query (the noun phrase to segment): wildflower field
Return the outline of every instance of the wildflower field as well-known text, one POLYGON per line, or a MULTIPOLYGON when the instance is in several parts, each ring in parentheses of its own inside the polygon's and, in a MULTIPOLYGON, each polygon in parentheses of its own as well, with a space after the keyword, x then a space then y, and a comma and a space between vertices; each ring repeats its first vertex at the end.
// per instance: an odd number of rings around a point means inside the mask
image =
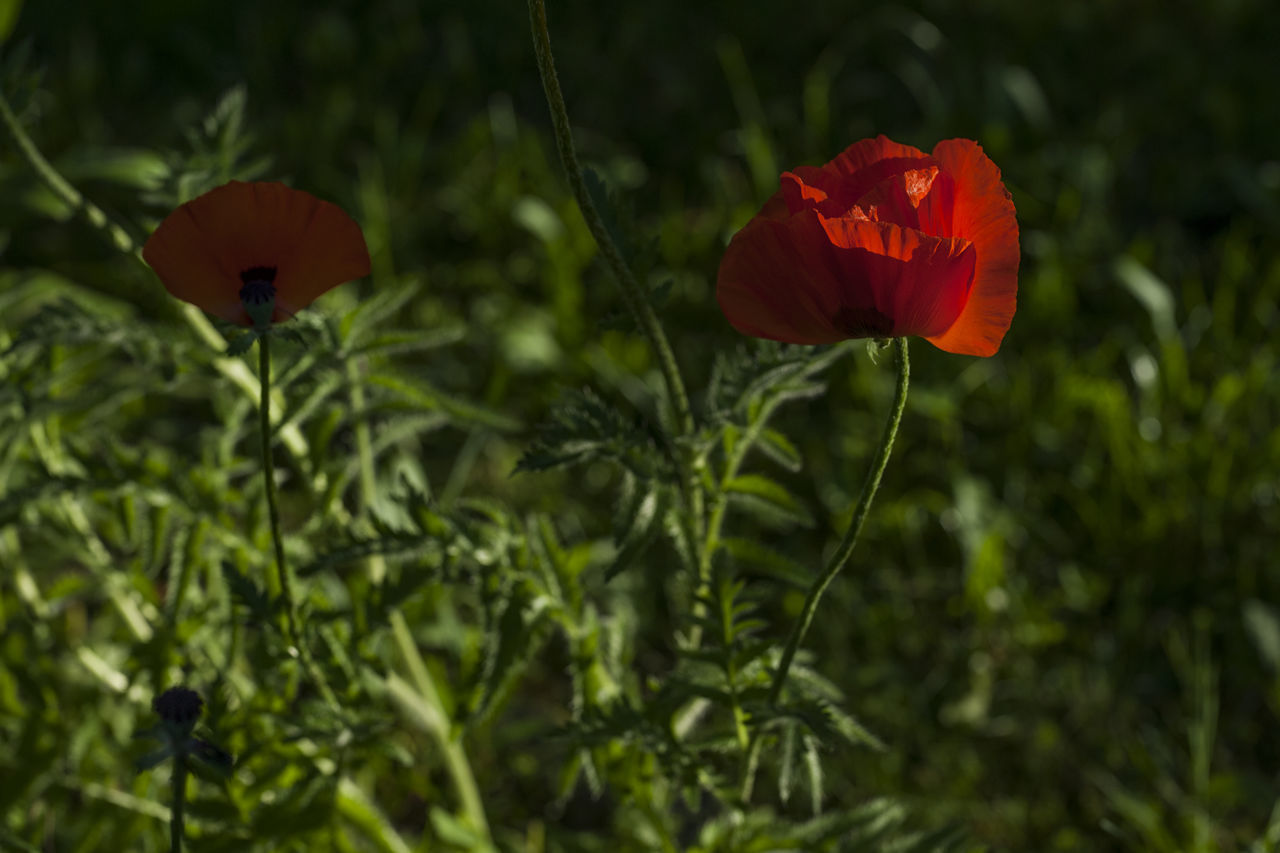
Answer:
POLYGON ((1280 851, 1280 110, 1274 94, 1280 19, 1265 0, 1035 4, 1009 0, 787 3, 386 0, 326 2, 0 0, 0 851, 610 851, 1280 851))

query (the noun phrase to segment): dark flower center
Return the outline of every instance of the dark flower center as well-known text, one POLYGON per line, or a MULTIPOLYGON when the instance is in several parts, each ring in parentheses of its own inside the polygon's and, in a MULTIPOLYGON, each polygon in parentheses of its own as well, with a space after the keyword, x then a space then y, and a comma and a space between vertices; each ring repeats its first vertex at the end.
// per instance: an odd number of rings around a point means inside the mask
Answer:
POLYGON ((259 266, 244 270, 240 274, 243 285, 239 293, 242 302, 248 305, 262 305, 272 301, 277 293, 273 283, 278 270, 274 267, 259 266))
POLYGON ((163 720, 174 723, 183 724, 193 722, 200 714, 203 704, 201 697, 195 691, 182 687, 174 687, 167 690, 154 700, 153 707, 156 712, 163 720))
POLYGON ((854 308, 844 305, 835 313, 834 322, 835 327, 852 338, 863 337, 887 337, 892 335, 894 326, 893 319, 883 314, 874 308, 854 308))

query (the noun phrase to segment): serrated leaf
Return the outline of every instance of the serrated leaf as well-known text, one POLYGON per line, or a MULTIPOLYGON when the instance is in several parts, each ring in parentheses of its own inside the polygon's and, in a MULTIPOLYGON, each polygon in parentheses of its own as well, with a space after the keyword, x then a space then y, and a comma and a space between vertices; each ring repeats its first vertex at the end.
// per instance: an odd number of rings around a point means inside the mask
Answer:
POLYGON ((588 194, 610 238, 625 260, 630 262, 632 255, 631 247, 624 232, 619 228, 613 200, 604 181, 594 169, 586 168, 583 172, 583 179, 588 194))
POLYGON ((263 589, 258 586, 229 562, 224 562, 222 566, 223 574, 234 600, 248 607, 253 620, 265 622, 269 620, 275 608, 263 589))
POLYGON ((526 601, 522 597, 511 596, 504 599, 495 626, 487 632, 495 637, 490 642, 479 687, 471 703, 471 719, 466 723, 470 726, 482 723, 492 710, 496 700, 524 668, 524 663, 536 653, 538 644, 534 641, 538 628, 546 618, 545 612, 539 611, 527 622, 525 612, 526 601))
POLYGON ((808 510, 784 487, 770 478, 756 474, 738 475, 724 483, 723 490, 732 497, 745 497, 759 502, 773 511, 764 517, 771 515, 775 518, 786 520, 804 526, 811 526, 814 520, 808 510))
POLYGON ((516 473, 580 464, 595 460, 613 461, 640 478, 670 481, 674 476, 672 464, 660 446, 662 434, 633 414, 627 414, 588 388, 563 396, 552 409, 547 420, 539 428, 539 437, 522 456, 515 469, 516 473))
POLYGON ((348 347, 354 342, 361 342, 366 332, 377 327, 400 311, 420 291, 421 282, 412 280, 407 283, 399 286, 380 288, 371 295, 359 301, 354 309, 343 317, 340 324, 341 338, 348 347))
POLYGON ((431 807, 429 814, 432 827, 442 841, 462 850, 483 853, 496 849, 478 831, 439 807, 431 807))
POLYGON ((779 799, 784 805, 788 803, 790 798, 794 779, 796 752, 796 726, 788 725, 783 728, 782 741, 782 750, 778 781, 779 799))
POLYGON ((441 391, 422 379, 379 372, 366 376, 366 383, 388 390, 409 407, 425 411, 443 411, 458 421, 490 427, 502 431, 514 431, 520 428, 520 422, 505 414, 473 403, 458 399, 441 391))
POLYGON ((761 433, 757 447, 774 461, 789 471, 796 472, 802 468, 803 460, 799 451, 785 435, 772 428, 766 428, 761 433))
POLYGON ((812 810, 815 815, 820 814, 824 790, 823 786, 824 778, 816 739, 807 734, 802 737, 804 749, 804 757, 810 793, 812 810))
POLYGON ((462 325, 450 325, 423 331, 399 330, 387 331, 372 337, 349 351, 348 357, 390 356, 421 352, 450 345, 463 339, 466 334, 466 327, 462 325))
POLYGON ((772 578, 783 581, 798 589, 806 589, 811 581, 814 573, 808 568, 781 552, 771 548, 756 540, 732 537, 727 537, 720 540, 719 547, 723 548, 736 560, 759 569, 772 578))
POLYGON ((659 536, 662 528, 661 521, 664 511, 660 487, 654 486, 640 494, 633 506, 627 508, 630 522, 623 536, 616 541, 617 552, 612 562, 605 572, 606 583, 631 566, 659 536))

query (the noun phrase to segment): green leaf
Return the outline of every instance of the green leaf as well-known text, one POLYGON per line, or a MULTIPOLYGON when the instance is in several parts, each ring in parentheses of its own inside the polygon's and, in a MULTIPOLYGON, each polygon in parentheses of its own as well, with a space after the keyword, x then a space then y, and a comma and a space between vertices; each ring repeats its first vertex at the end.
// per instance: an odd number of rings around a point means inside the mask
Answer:
POLYGON ((822 811, 823 785, 824 776, 818 751, 818 742, 813 736, 806 734, 802 737, 804 748, 804 758, 811 798, 812 810, 815 815, 822 811))
POLYGON ((460 341, 466 336, 466 327, 462 325, 449 325, 421 331, 392 330, 381 333, 352 348, 349 353, 349 357, 389 356, 423 352, 428 350, 437 349, 460 341))
POLYGON ((732 497, 747 498, 758 505, 772 511, 756 514, 764 520, 776 519, 809 527, 813 522, 812 516, 804 506, 787 489, 768 477, 754 474, 736 476, 723 484, 724 491, 732 497))
MULTIPOLYGON (((416 280, 411 280, 402 285, 380 288, 371 295, 359 301, 355 308, 343 317, 340 326, 341 337, 348 348, 354 343, 366 343, 363 338, 367 332, 378 327, 395 315, 416 296, 422 284, 416 280)), ((423 338, 430 338, 431 334, 424 334, 423 338)))
POLYGON ((432 827, 443 842, 459 849, 476 853, 485 853, 496 850, 480 833, 448 812, 438 807, 431 807, 429 814, 432 827))
POLYGON ((405 375, 378 372, 365 378, 369 384, 385 389, 409 407, 419 410, 445 412, 457 421, 485 426, 504 431, 513 431, 521 428, 519 421, 503 413, 459 399, 437 389, 421 378, 412 378, 405 375))
POLYGON ((727 537, 719 540, 719 546, 729 553, 735 560, 759 570, 770 577, 784 582, 798 589, 807 589, 815 574, 812 568, 805 566, 782 552, 771 548, 754 539, 727 537))
POLYGON ((785 435, 771 428, 767 428, 762 431, 757 447, 775 462, 792 472, 799 471, 803 465, 803 460, 799 451, 785 435))
POLYGON ((606 583, 633 565, 659 536, 662 530, 662 521, 665 511, 662 489, 655 485, 644 491, 636 490, 636 499, 620 505, 620 511, 627 524, 625 530, 615 540, 617 551, 613 560, 605 572, 606 583))
POLYGON ((343 776, 338 783, 335 803, 339 813, 345 820, 352 824, 383 853, 411 853, 412 849, 398 833, 391 822, 377 807, 357 784, 347 776, 343 776))
POLYGON ((539 436, 517 463, 516 472, 533 471, 578 464, 600 459, 612 461, 641 478, 674 480, 674 467, 662 447, 664 439, 660 432, 633 413, 628 416, 589 388, 567 394, 551 409, 548 420, 539 427, 539 436))

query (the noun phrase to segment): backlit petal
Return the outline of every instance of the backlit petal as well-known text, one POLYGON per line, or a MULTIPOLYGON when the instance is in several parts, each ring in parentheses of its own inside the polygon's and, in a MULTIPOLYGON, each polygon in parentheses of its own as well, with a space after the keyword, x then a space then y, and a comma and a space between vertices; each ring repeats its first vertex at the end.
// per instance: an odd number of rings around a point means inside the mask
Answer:
POLYGON ((143 254, 171 294, 229 321, 247 325, 251 323, 240 302, 241 272, 254 267, 276 268, 277 309, 272 321, 282 320, 311 303, 318 295, 344 282, 369 273, 368 252, 358 225, 337 206, 279 183, 248 183, 233 181, 182 205, 161 223, 144 247, 143 254))
POLYGON ((925 336, 938 334, 951 327, 969 299, 974 275, 976 255, 973 245, 964 239, 932 237, 914 229, 904 228, 891 223, 843 218, 822 223, 837 250, 835 257, 846 289, 861 292, 855 299, 845 299, 850 305, 866 303, 868 294, 875 311, 891 321, 890 329, 862 329, 844 322, 848 337, 859 337, 872 333, 888 336, 925 336))
POLYGON ((758 216, 734 236, 722 259, 717 280, 717 299, 724 313, 734 327, 745 334, 789 343, 812 344, 833 343, 847 337, 832 322, 840 306, 840 285, 831 269, 820 259, 831 247, 816 212, 806 211, 785 219, 758 216))
POLYGON ((975 264, 972 246, 965 240, 933 237, 894 225, 850 218, 828 219, 807 210, 785 221, 757 218, 733 238, 721 264, 716 295, 725 314, 738 331, 764 338, 800 344, 830 343, 847 338, 937 334, 951 326, 968 297, 975 264))
POLYGON ((977 259, 972 293, 955 323, 944 332, 927 338, 942 350, 962 354, 989 356, 996 352, 1011 324, 1016 307, 1017 275, 1020 258, 1018 223, 1012 199, 1002 182, 1000 170, 985 154, 978 144, 969 140, 956 139, 939 142, 932 155, 952 181, 938 180, 920 207, 921 227, 936 233, 963 238, 973 243, 977 259))
POLYGON ((844 175, 854 175, 868 167, 888 159, 901 158, 920 159, 928 156, 915 147, 897 143, 882 134, 872 139, 865 139, 851 145, 822 168, 844 175))

